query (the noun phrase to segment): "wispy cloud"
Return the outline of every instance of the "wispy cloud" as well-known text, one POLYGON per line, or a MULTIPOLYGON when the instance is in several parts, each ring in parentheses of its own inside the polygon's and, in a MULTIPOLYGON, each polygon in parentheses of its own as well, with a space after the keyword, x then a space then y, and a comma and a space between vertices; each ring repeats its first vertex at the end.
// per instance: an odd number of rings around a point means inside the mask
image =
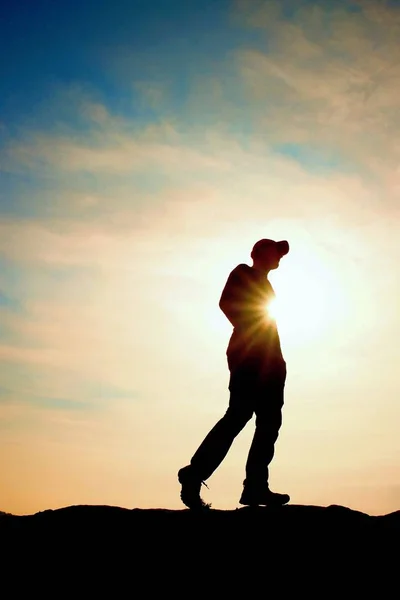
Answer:
POLYGON ((316 3, 306 3, 293 13, 289 21, 283 10, 283 4, 276 2, 250 2, 239 3, 239 15, 247 25, 263 32, 267 50, 247 49, 239 52, 239 64, 249 95, 249 102, 255 103, 259 109, 257 115, 261 129, 273 141, 318 144, 322 151, 334 147, 342 153, 343 161, 354 161, 362 167, 391 180, 390 173, 398 164, 398 145, 392 133, 400 127, 397 89, 400 76, 400 52, 398 42, 400 19, 398 8, 385 3, 369 2, 355 2, 351 11, 343 5, 324 6, 316 3))
POLYGON ((103 133, 94 137, 92 144, 81 144, 69 139, 60 139, 49 137, 37 136, 35 140, 25 145, 17 145, 9 150, 12 159, 18 163, 31 168, 38 166, 56 167, 66 171, 86 171, 92 173, 127 173, 138 170, 151 169, 175 170, 180 169, 187 171, 198 171, 204 168, 222 168, 226 166, 222 160, 215 156, 205 156, 191 148, 175 144, 143 142, 136 142, 131 135, 103 133))

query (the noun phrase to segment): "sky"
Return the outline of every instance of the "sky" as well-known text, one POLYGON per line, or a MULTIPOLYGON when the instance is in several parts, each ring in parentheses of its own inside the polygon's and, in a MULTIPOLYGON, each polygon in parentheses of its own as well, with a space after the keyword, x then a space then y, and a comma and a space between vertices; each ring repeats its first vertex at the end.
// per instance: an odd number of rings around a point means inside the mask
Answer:
MULTIPOLYGON (((20 515, 75 504, 105 504, 136 508, 182 508, 176 475, 229 404, 226 352, 231 326, 217 305, 229 272, 239 263, 251 264, 250 249, 259 238, 288 239, 292 250, 270 278, 277 295, 276 314, 288 370, 283 422, 271 471, 271 489, 290 493, 293 504, 343 505, 372 514, 383 514, 400 509, 399 366, 400 150, 400 8, 397 2, 374 1, 156 0, 71 0, 5 1, 0 19, 0 259, 0 510, 20 515)), ((217 509, 238 508, 247 454, 254 428, 253 420, 238 437, 224 462, 208 481, 203 497, 217 509)))

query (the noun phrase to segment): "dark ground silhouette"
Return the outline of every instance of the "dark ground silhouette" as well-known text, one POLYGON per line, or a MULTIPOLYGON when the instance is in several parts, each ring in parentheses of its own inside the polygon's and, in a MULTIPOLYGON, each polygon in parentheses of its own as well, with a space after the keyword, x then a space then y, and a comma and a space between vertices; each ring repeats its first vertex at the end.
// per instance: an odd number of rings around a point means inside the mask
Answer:
POLYGON ((38 590, 42 597, 63 597, 65 589, 74 589, 74 598, 104 595, 115 598, 130 596, 144 598, 170 593, 180 597, 241 596, 245 593, 268 595, 317 594, 321 599, 339 593, 342 599, 362 592, 396 593, 399 564, 400 512, 376 517, 338 506, 325 507, 289 505, 277 508, 247 508, 198 512, 186 510, 130 509, 106 506, 75 506, 24 516, 0 514, 0 535, 2 554, 2 578, 3 588, 7 578, 12 578, 13 594, 2 597, 19 598, 18 592, 38 590))

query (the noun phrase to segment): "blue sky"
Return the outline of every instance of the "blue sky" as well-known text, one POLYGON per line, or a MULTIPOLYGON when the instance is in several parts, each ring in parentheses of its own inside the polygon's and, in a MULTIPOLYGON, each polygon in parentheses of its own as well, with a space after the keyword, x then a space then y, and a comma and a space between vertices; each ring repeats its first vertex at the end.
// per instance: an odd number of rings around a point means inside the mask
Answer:
POLYGON ((235 47, 235 40, 226 32, 225 23, 230 10, 230 2, 188 2, 164 1, 150 2, 140 1, 111 3, 106 1, 80 2, 73 0, 68 2, 9 3, 4 18, 4 32, 0 47, 9 59, 4 67, 6 77, 2 78, 1 92, 6 109, 5 117, 17 123, 22 111, 32 115, 34 108, 55 85, 81 83, 94 86, 99 93, 105 94, 112 108, 121 111, 127 110, 128 102, 132 111, 130 83, 134 80, 147 80, 149 76, 160 81, 172 81, 177 103, 181 94, 185 95, 185 85, 194 65, 196 69, 212 70, 212 62, 220 60, 235 47), (130 78, 125 87, 122 80, 128 75, 124 71, 124 61, 129 61, 130 78))
MULTIPOLYGON (((276 487, 290 487, 297 503, 340 503, 377 513, 398 508, 399 447, 394 425, 397 421, 398 307, 399 129, 400 8, 394 2, 277 2, 266 0, 121 2, 7 2, 1 18, 0 129, 0 402, 1 452, 7 452, 9 467, 0 484, 7 492, 2 510, 24 512, 80 502, 180 507, 175 472, 227 406, 225 350, 231 330, 218 308, 219 295, 228 273, 239 262, 249 262, 250 247, 260 236, 290 239, 292 251, 273 278, 281 305, 280 329, 288 365, 287 410, 274 472, 276 487), (33 483, 28 497, 16 480, 33 483), (293 456, 305 466, 300 474, 293 456)), ((251 429, 239 439, 225 465, 211 480, 214 504, 230 508, 240 483, 251 429)))

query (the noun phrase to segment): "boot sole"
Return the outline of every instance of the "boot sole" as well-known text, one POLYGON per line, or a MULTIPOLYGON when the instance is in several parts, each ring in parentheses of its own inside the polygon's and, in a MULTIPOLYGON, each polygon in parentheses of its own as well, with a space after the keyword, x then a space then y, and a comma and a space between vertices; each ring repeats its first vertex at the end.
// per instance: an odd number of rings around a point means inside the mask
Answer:
POLYGON ((241 500, 239 500, 239 504, 243 506, 254 507, 278 507, 283 506, 289 503, 290 502, 290 498, 286 499, 288 500, 281 501, 273 500, 267 503, 261 502, 262 503, 252 502, 244 502, 241 500))

